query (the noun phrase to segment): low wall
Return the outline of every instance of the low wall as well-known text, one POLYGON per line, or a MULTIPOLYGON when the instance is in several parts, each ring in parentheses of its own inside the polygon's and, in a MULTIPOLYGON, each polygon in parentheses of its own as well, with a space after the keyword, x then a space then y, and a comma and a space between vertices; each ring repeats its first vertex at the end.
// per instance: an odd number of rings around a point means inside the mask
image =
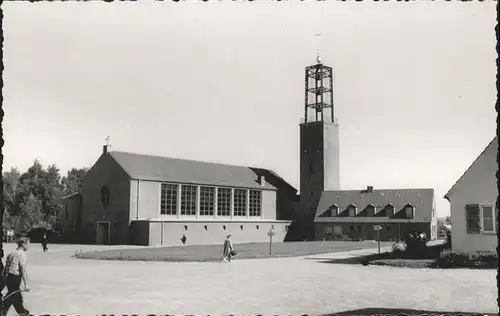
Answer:
POLYGON ((222 244, 227 235, 231 235, 233 243, 254 243, 269 242, 269 237, 268 232, 274 225, 274 232, 273 241, 279 242, 283 242, 287 233, 290 221, 241 221, 237 222, 217 221, 206 221, 186 222, 137 220, 132 222, 130 231, 132 244, 139 245, 160 246, 158 245, 174 246, 182 245, 181 237, 186 236, 186 245, 209 245, 222 244))

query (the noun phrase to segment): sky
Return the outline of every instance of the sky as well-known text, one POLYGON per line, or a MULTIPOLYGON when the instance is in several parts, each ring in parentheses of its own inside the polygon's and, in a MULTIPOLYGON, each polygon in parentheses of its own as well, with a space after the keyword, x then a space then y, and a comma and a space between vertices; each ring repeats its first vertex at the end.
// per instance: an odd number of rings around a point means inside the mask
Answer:
POLYGON ((311 1, 265 2, 221 1, 176 3, 166 2, 96 2, 3 2, 4 59, 3 88, 4 170, 15 166, 24 172, 37 158, 43 165, 56 164, 64 175, 70 168, 91 167, 100 155, 107 135, 114 150, 273 169, 298 189, 299 181, 299 126, 304 106, 304 68, 315 63, 319 47, 323 63, 335 69, 335 113, 340 125, 340 181, 342 189, 364 189, 368 184, 376 188, 434 188, 438 216, 449 215, 449 203, 442 197, 494 137, 496 128, 495 5, 494 1, 474 2, 370 2, 311 1))

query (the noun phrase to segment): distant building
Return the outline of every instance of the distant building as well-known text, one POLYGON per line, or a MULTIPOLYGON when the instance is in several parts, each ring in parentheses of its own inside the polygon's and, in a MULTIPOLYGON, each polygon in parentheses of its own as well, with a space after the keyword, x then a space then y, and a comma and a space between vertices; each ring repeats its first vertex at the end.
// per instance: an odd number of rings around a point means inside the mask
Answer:
POLYGON ((451 203, 451 238, 452 248, 454 251, 469 252, 496 252, 496 248, 498 244, 497 234, 498 230, 498 207, 496 206, 498 195, 498 191, 496 174, 498 171, 497 155, 498 151, 498 140, 496 136, 447 193, 444 197, 451 203))
POLYGON ((297 190, 271 170, 227 165, 113 151, 108 152, 105 145, 102 155, 85 176, 81 193, 65 198, 67 209, 64 216, 63 225, 66 232, 73 230, 76 226, 80 240, 85 243, 109 244, 162 245, 180 245, 183 238, 188 245, 211 244, 221 244, 227 235, 231 234, 235 243, 265 242, 269 240, 268 232, 273 228, 275 241, 283 241, 287 233, 291 221, 283 220, 291 210, 297 190))
POLYGON ((437 239, 437 221, 435 215, 434 189, 406 189, 374 190, 371 186, 366 190, 324 191, 321 197, 315 218, 316 238, 320 240, 344 235, 352 239, 375 240, 377 232, 373 228, 378 225, 382 228, 379 232, 379 237, 381 241, 402 240, 410 231, 425 232, 429 239, 437 239))

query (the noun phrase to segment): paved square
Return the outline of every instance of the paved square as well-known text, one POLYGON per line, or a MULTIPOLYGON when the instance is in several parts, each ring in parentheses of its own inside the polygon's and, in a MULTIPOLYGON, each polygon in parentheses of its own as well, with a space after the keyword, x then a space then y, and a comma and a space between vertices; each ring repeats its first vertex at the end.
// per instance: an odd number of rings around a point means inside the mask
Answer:
MULTIPOLYGON (((343 254, 317 255, 307 258, 260 259, 236 260, 232 263, 212 262, 187 263, 120 261, 97 261, 70 258, 78 250, 90 251, 98 248, 94 246, 66 245, 49 245, 49 252, 43 253, 39 244, 32 244, 28 251, 31 292, 25 294, 26 306, 35 314, 127 314, 167 313, 178 314, 217 315, 233 313, 237 315, 274 314, 284 315, 317 314, 372 307, 411 308, 430 310, 457 311, 498 312, 497 303, 496 270, 457 270, 417 269, 331 264, 321 262, 318 258, 339 257, 343 254)), ((7 255, 14 248, 11 243, 3 246, 7 255)), ((16 315, 12 309, 9 315, 16 315)))

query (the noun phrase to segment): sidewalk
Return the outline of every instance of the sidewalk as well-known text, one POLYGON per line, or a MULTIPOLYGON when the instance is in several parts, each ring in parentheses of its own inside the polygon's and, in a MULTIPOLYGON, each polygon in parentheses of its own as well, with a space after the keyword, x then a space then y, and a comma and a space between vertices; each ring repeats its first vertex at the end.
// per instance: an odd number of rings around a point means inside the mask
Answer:
MULTIPOLYGON (((360 257, 364 256, 378 253, 378 249, 376 243, 374 248, 365 249, 348 251, 343 252, 329 253, 305 256, 301 258, 314 259, 343 259, 360 257)), ((446 243, 444 240, 435 240, 427 242, 427 246, 433 246, 446 243)), ((386 246, 380 248, 380 253, 388 252, 392 252, 392 246, 386 246)))
MULTIPOLYGON (((378 249, 376 246, 375 248, 356 250, 347 251, 343 252, 328 253, 322 254, 312 255, 301 257, 302 258, 323 260, 324 259, 343 259, 359 257, 378 253, 378 249)), ((392 246, 387 246, 385 247, 380 247, 380 253, 392 251, 392 246)))

